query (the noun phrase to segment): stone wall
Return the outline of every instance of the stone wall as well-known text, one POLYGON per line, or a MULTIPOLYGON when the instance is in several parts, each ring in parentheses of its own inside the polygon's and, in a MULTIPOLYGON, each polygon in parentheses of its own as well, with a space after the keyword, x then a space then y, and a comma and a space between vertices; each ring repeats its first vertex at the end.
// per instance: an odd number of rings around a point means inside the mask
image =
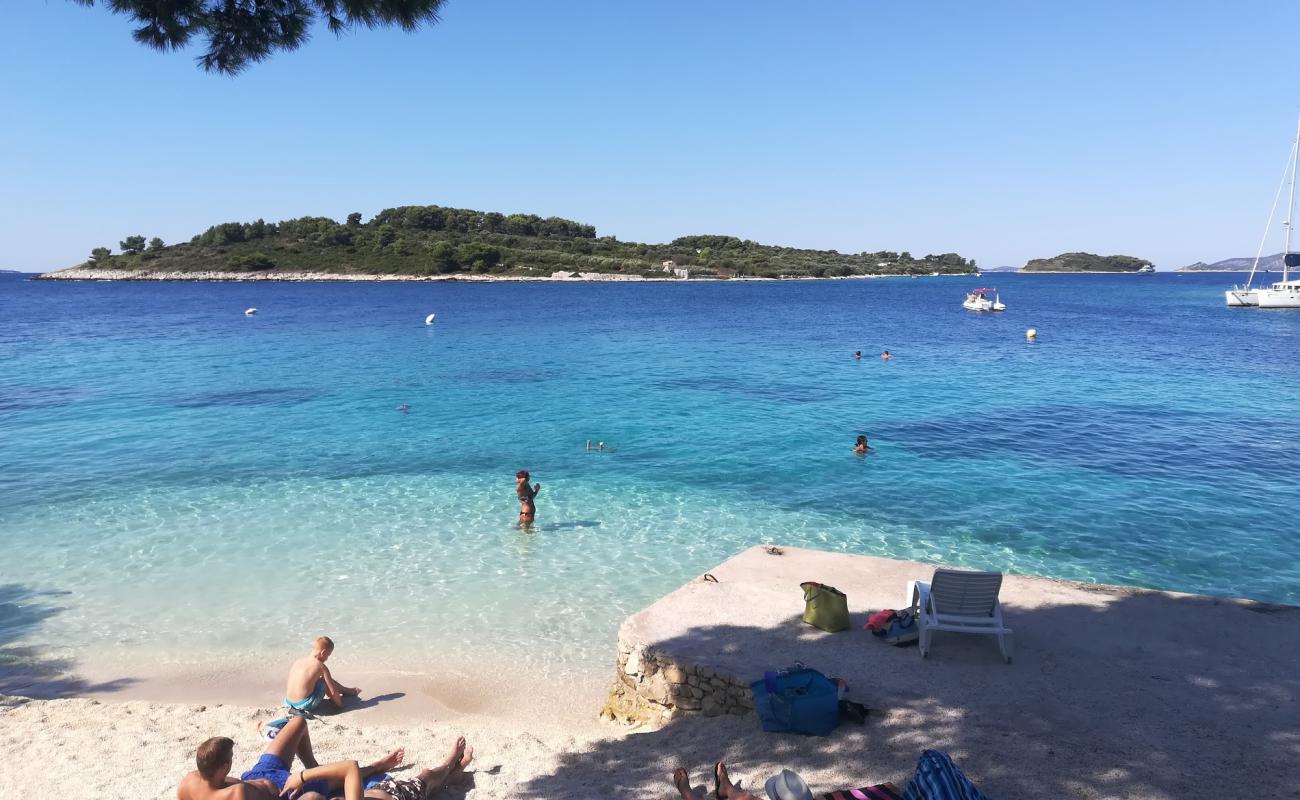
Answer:
POLYGON ((642 644, 619 638, 617 677, 601 716, 626 722, 655 723, 666 721, 686 713, 699 713, 705 716, 742 715, 755 710, 749 681, 704 666, 681 663, 642 644))

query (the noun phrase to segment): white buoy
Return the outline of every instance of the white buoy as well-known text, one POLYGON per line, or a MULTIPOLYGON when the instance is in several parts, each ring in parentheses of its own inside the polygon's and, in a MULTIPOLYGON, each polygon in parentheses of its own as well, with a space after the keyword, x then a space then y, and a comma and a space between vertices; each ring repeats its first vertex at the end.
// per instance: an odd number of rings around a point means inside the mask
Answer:
POLYGON ((1036 339, 1037 333, 1036 329, 1031 328, 1026 330, 1026 337, 1027 341, 1033 341, 1036 339))
POLYGON ((430 313, 425 319, 425 325, 431 325, 434 323, 436 315, 434 313, 430 313))
POLYGON ((251 316, 256 315, 258 310, 254 307, 249 307, 251 308, 246 309, 244 313, 247 316, 251 316))

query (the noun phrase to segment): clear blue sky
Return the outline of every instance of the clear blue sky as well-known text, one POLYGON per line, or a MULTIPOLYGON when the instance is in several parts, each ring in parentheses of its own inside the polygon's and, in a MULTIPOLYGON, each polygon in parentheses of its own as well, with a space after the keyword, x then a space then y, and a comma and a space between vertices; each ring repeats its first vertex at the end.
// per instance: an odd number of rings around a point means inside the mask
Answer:
POLYGON ((179 242, 220 221, 374 212, 398 204, 431 204, 570 217, 625 240, 663 241, 689 233, 726 233, 769 243, 842 250, 956 251, 991 267, 1073 250, 1151 257, 1160 268, 1254 253, 1290 145, 1300 98, 1292 56, 1300 8, 1283 2, 1125 1, 820 0, 810 4, 757 0, 566 1, 450 0, 442 24, 415 34, 361 30, 340 40, 322 29, 304 49, 276 56, 233 79, 201 73, 188 53, 161 54, 133 43, 128 19, 61 0, 9 0, 0 45, 0 267, 42 270, 80 263, 92 248, 137 233, 179 242))

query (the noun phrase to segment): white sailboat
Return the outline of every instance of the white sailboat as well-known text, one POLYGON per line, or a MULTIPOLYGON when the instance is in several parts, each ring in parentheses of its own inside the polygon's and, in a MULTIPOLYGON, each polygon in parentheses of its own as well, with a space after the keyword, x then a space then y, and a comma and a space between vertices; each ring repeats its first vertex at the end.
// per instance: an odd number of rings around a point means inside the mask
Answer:
POLYGON ((1300 281, 1289 280, 1288 268, 1300 266, 1300 253, 1291 253, 1291 239, 1295 206, 1295 196, 1297 163, 1300 159, 1300 121, 1298 121, 1296 135, 1289 156, 1290 188, 1288 213, 1283 223, 1285 230, 1285 245, 1283 255, 1283 271, 1282 280, 1266 288, 1252 288, 1252 283, 1260 261, 1282 188, 1287 179, 1285 172, 1276 192, 1266 228, 1246 283, 1225 291, 1226 305, 1230 307, 1300 308, 1300 281))

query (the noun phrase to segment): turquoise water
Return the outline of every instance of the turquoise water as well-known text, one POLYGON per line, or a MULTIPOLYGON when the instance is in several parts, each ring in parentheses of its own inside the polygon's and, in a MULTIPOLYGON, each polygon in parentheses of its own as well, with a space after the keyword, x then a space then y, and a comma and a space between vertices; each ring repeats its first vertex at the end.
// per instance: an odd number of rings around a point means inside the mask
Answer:
POLYGON ((134 649, 291 649, 321 630, 404 663, 498 653, 546 667, 607 665, 621 619, 745 546, 766 541, 1093 581, 1300 603, 1300 544, 1296 532, 1300 313, 1224 309, 1224 276, 990 276, 1011 308, 1002 315, 975 315, 959 308, 970 278, 774 283, 605 285, 42 283, 0 277, 0 641, 134 649), (524 468, 543 484, 535 534, 517 531, 512 473, 524 468), (850 451, 856 433, 869 433, 876 452, 862 459, 850 451), (611 442, 614 453, 586 454, 585 439, 611 442))

